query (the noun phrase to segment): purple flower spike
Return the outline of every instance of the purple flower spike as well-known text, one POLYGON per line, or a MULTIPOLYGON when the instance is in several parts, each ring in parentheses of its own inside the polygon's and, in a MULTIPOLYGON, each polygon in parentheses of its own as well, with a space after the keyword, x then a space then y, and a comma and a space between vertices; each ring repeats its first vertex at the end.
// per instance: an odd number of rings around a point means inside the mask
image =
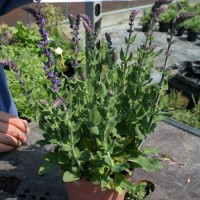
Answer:
POLYGON ((190 13, 184 13, 180 14, 179 16, 177 16, 176 20, 180 22, 182 22, 189 19, 193 18, 195 15, 196 14, 190 13))
POLYGON ((55 91, 57 92, 58 91, 58 87, 61 83, 60 82, 56 76, 56 73, 53 71, 52 66, 53 66, 55 62, 53 58, 53 54, 49 47, 50 41, 48 37, 49 37, 49 33, 45 30, 46 20, 44 15, 42 12, 42 5, 41 0, 37 0, 37 5, 38 11, 33 10, 35 9, 29 8, 25 8, 23 9, 30 13, 31 13, 35 19, 36 23, 37 24, 39 28, 39 32, 41 36, 41 39, 38 45, 38 46, 43 48, 43 52, 44 56, 49 60, 45 63, 44 62, 44 67, 45 75, 52 81, 52 85, 51 88, 55 91))
POLYGON ((134 20, 136 16, 137 16, 140 11, 140 9, 135 9, 131 12, 130 17, 131 18, 129 19, 134 20))
POLYGON ((91 33, 92 30, 90 26, 87 22, 88 21, 83 21, 83 24, 85 29, 87 33, 91 33))
POLYGON ((85 14, 79 14, 80 17, 85 21, 86 21, 89 26, 91 26, 91 21, 89 17, 85 14))
POLYGON ((172 2, 174 0, 155 0, 155 5, 160 6, 164 4, 168 4, 172 2))

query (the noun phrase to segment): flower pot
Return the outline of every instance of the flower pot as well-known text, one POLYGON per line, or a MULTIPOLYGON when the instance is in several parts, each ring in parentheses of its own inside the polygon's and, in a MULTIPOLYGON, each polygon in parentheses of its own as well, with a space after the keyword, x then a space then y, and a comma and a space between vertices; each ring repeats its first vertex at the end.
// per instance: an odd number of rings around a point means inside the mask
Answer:
POLYGON ((149 30, 149 24, 150 22, 143 24, 142 28, 142 32, 148 32, 149 30))
POLYGON ((161 22, 159 22, 159 31, 162 32, 168 32, 169 27, 169 23, 161 22))
POLYGON ((188 29, 187 34, 187 41, 195 42, 196 41, 198 36, 198 32, 195 32, 190 29, 188 29))
POLYGON ((108 190, 102 191, 100 185, 95 185, 85 180, 78 180, 76 181, 70 182, 66 182, 65 185, 67 190, 68 198, 70 200, 124 200, 125 194, 127 192, 120 194, 117 192, 116 191, 107 189, 108 190))
POLYGON ((177 34, 176 32, 175 36, 182 36, 185 30, 185 28, 184 27, 179 27, 177 30, 177 34))

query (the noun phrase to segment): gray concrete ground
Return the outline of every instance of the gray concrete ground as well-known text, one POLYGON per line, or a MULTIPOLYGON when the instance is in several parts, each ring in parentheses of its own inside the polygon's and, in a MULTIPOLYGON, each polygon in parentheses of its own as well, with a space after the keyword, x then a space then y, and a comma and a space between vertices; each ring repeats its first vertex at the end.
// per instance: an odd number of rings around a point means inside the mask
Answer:
MULTIPOLYGON (((146 179, 151 181, 155 184, 156 188, 154 192, 145 199, 151 200, 193 200, 200 199, 200 138, 196 136, 192 135, 173 126, 162 122, 159 125, 156 131, 144 143, 145 146, 151 146, 159 148, 163 154, 162 155, 170 156, 171 160, 164 161, 164 157, 161 157, 164 168, 156 173, 149 173, 142 170, 135 170, 134 175, 134 179, 146 179)), ((60 173, 59 169, 57 168, 50 174, 39 177, 37 173, 39 167, 43 161, 43 156, 46 150, 35 145, 35 142, 41 138, 40 131, 37 126, 33 125, 29 134, 27 143, 18 149, 12 152, 0 155, 0 200, 32 199, 49 200, 66 200, 67 196, 62 179, 59 175, 60 173)), ((181 38, 176 38, 174 45, 172 49, 173 52, 169 61, 169 65, 185 60, 199 60, 200 50, 200 39, 195 43, 193 43, 186 41, 186 35, 181 38)), ((119 51, 119 46, 124 40, 125 30, 129 27, 123 24, 122 25, 104 29, 102 32, 108 31, 113 38, 113 43, 119 51)), ((155 33, 155 43, 160 49, 166 42, 166 33, 155 33)), ((139 45, 144 38, 144 33, 138 32, 137 44, 139 45)), ((162 66, 163 58, 159 57, 158 61, 156 62, 158 66, 162 66)), ((154 78, 158 75, 155 71, 154 78)))
MULTIPOLYGON (((155 186, 155 191, 146 198, 148 200, 195 200, 200 199, 200 152, 200 138, 190 134, 166 123, 162 122, 159 125, 155 133, 150 136, 143 145, 147 147, 154 147, 159 148, 163 156, 159 157, 163 165, 163 169, 157 172, 152 173, 146 172, 140 169, 135 170, 133 179, 138 180, 143 179, 151 181, 155 186), (169 160, 165 160, 166 156, 170 158, 169 160)), ((38 168, 43 162, 43 156, 46 150, 35 145, 35 142, 42 137, 37 125, 31 126, 31 131, 28 136, 28 140, 26 144, 19 148, 19 149, 9 153, 1 154, 0 159, 0 200, 16 200, 24 199, 29 200, 33 199, 50 200, 67 200, 67 195, 62 180, 59 169, 57 167, 52 173, 39 177, 37 174, 38 168)))

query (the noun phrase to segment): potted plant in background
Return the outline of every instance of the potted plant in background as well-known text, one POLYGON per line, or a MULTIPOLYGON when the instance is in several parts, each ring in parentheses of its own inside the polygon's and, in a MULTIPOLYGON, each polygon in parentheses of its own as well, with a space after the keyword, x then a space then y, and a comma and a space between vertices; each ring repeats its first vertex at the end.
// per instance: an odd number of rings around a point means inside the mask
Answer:
POLYGON ((148 9, 144 9, 144 11, 142 17, 141 16, 140 20, 142 27, 142 31, 144 32, 148 32, 150 24, 151 16, 151 10, 149 7, 148 9))
MULTIPOLYGON (((112 41, 110 36, 107 32, 105 35, 107 43, 106 56, 101 57, 101 53, 96 47, 96 41, 97 35, 100 29, 101 18, 96 25, 92 27, 90 20, 85 14, 78 14, 77 16, 69 15, 70 28, 72 29, 73 55, 72 65, 75 72, 74 76, 68 77, 64 75, 57 77, 57 68, 53 55, 52 48, 49 48, 49 35, 46 31, 45 27, 46 21, 42 9, 41 0, 37 0, 38 11, 31 8, 24 9, 34 15, 41 37, 39 44, 45 57, 43 69, 47 78, 47 81, 44 87, 48 93, 48 98, 37 102, 40 106, 38 121, 44 137, 45 138, 37 143, 43 145, 55 145, 54 149, 45 155, 45 163, 39 168, 39 174, 48 173, 57 164, 62 170, 63 180, 67 185, 68 196, 70 200, 106 200, 110 199, 117 200, 124 199, 125 191, 132 191, 133 186, 130 180, 135 168, 141 168, 148 171, 154 171, 161 168, 160 164, 155 158, 147 156, 158 152, 154 149, 147 149, 140 146, 146 137, 155 130, 157 123, 169 114, 163 111, 166 105, 165 93, 167 90, 167 83, 170 73, 167 69, 167 61, 169 56, 175 30, 179 23, 186 19, 192 17, 188 14, 179 16, 175 22, 173 31, 169 35, 167 50, 164 55, 166 56, 164 64, 161 70, 162 75, 160 81, 156 82, 152 82, 151 73, 154 68, 154 63, 157 57, 163 50, 156 51, 152 43, 154 31, 160 14, 166 10, 163 4, 171 3, 171 0, 156 0, 152 8, 150 27, 143 45, 139 45, 135 53, 130 50, 137 36, 133 34, 134 30, 134 19, 140 10, 134 10, 130 13, 128 34, 125 39, 126 49, 121 48, 120 55, 120 59, 116 61, 116 55, 115 50, 112 46, 112 41), (85 56, 86 63, 79 62, 78 58, 80 50, 79 47, 79 32, 80 20, 82 20, 86 31, 88 46, 86 47, 85 56)), ((16 64, 12 69, 17 71, 16 64)), ((22 74, 18 73, 20 81, 22 74)))
POLYGON ((200 15, 196 15, 198 16, 193 17, 195 18, 189 19, 183 22, 181 26, 183 26, 186 30, 187 28, 187 39, 188 41, 195 42, 197 39, 199 33, 200 27, 200 15))
POLYGON ((160 15, 159 20, 159 31, 162 32, 168 32, 168 31, 170 27, 170 23, 175 20, 177 13, 174 9, 170 8, 168 9, 160 15))
MULTIPOLYGON (((188 12, 188 10, 190 6, 188 0, 184 0, 177 2, 174 8, 175 12, 176 10, 177 15, 180 15, 182 13, 188 12)), ((180 24, 178 28, 177 26, 177 31, 175 35, 176 36, 182 36, 185 30, 185 28, 180 24)))

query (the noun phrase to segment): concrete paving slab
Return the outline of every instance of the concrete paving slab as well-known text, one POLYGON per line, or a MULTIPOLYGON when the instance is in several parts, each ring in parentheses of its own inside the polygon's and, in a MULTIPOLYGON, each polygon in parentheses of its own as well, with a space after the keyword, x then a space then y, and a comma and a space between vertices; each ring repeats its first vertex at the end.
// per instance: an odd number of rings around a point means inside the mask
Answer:
MULTIPOLYGON (((134 173, 134 180, 146 179, 154 183, 156 188, 154 192, 145 199, 150 200, 193 200, 200 199, 200 153, 200 137, 195 136, 188 133, 168 124, 161 122, 155 132, 155 133, 149 136, 143 145, 147 147, 156 147, 164 154, 168 155, 178 163, 163 162, 163 169, 154 173, 150 173, 140 169, 136 169, 134 173)), ((41 177, 37 175, 38 168, 43 162, 43 155, 48 150, 35 145, 36 141, 42 138, 41 133, 37 125, 31 126, 31 131, 28 136, 28 140, 26 144, 22 146, 18 149, 12 152, 0 155, 0 200, 17 200, 24 199, 29 200, 33 199, 50 200, 66 200, 67 196, 63 182, 61 177, 59 168, 57 168, 51 173, 41 177)))

